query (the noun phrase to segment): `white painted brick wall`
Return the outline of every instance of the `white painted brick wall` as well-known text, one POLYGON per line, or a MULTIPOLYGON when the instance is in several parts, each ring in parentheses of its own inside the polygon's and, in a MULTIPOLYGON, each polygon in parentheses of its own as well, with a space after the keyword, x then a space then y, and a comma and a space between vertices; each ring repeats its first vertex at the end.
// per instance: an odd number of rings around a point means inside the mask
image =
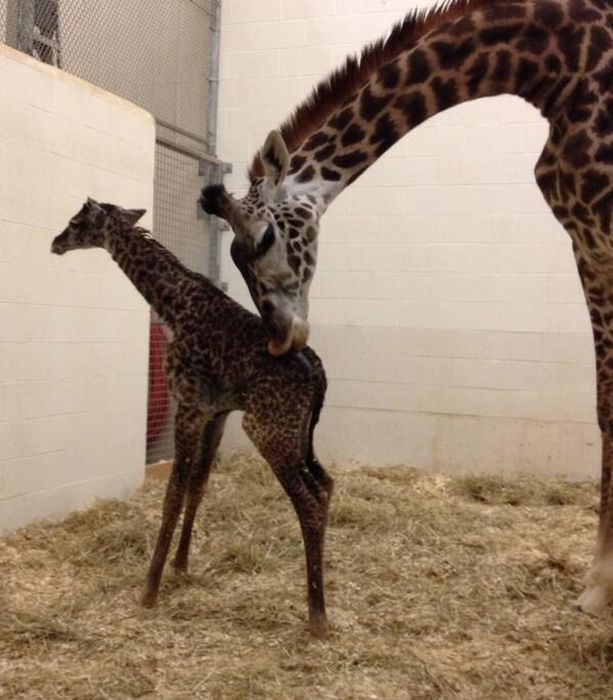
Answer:
POLYGON ((0 532, 16 528, 36 518, 59 515, 104 496, 122 496, 139 484, 144 474, 149 312, 146 304, 105 251, 77 251, 60 258, 50 254, 50 243, 88 196, 129 206, 152 208, 153 193, 154 123, 145 111, 0 44, 0 327, 0 532))
MULTIPOLYGON (((317 439, 318 451, 327 460, 409 464, 452 470, 556 472, 581 477, 596 475, 599 450, 595 413, 594 371, 589 321, 574 266, 569 239, 551 215, 534 182, 532 170, 546 138, 547 124, 531 106, 514 97, 506 96, 466 104, 437 116, 403 139, 333 204, 323 221, 317 274, 311 290, 312 345, 322 354, 331 384, 317 439)), ((222 32, 219 156, 233 161, 234 170, 226 185, 235 192, 245 191, 247 164, 266 136, 321 77, 367 41, 378 38, 412 6, 428 7, 431 0, 280 0, 270 1, 224 0, 222 32)), ((250 306, 246 289, 228 256, 229 236, 225 236, 224 275, 234 296, 250 306)), ((227 444, 239 443, 237 430, 227 444)))

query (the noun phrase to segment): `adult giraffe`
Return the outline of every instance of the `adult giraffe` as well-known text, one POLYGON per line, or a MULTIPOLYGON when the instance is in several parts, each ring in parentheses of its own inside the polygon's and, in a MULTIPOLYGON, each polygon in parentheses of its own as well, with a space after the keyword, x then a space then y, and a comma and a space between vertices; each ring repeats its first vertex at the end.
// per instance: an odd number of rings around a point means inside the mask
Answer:
POLYGON ((278 131, 272 131, 249 169, 251 187, 242 200, 231 197, 221 185, 204 188, 200 201, 205 210, 228 220, 234 232, 231 253, 267 326, 269 353, 280 355, 305 344, 308 336, 308 291, 315 267, 319 221, 331 201, 404 135, 435 114, 468 100, 503 94, 516 94, 537 107, 550 123, 549 137, 535 170, 537 183, 554 214, 570 235, 593 326, 597 368, 598 418, 603 438, 600 516, 597 555, 590 584, 579 600, 580 607, 595 614, 613 599, 613 510, 606 507, 613 499, 613 288, 613 0, 457 0, 427 12, 413 12, 383 40, 365 49, 359 59, 349 58, 345 65, 319 84, 309 98, 299 106, 278 131))

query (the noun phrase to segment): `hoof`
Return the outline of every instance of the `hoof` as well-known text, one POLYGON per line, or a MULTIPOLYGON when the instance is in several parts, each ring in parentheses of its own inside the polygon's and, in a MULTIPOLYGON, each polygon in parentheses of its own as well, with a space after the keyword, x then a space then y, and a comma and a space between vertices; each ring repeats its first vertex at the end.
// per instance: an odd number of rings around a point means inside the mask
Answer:
POLYGON ((323 640, 327 638, 329 630, 327 619, 324 615, 319 617, 311 618, 309 622, 309 629, 311 636, 315 639, 323 640))
POLYGON ((142 607, 149 608, 155 607, 157 600, 157 592, 153 591, 145 590, 141 596, 140 602, 142 607))
POLYGON ((599 616, 606 608, 610 601, 610 594, 606 587, 602 585, 594 585, 586 589, 577 600, 575 604, 578 609, 593 616, 599 616))
POLYGON ((172 565, 175 571, 179 573, 187 573, 188 569, 188 560, 181 560, 175 559, 172 561, 172 565))

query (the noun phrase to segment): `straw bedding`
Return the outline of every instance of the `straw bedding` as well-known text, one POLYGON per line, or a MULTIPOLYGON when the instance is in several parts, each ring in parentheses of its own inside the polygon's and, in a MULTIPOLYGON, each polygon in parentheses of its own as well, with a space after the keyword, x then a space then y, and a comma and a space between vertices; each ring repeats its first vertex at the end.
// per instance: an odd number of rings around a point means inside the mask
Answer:
POLYGON ((151 480, 127 502, 104 501, 59 523, 42 523, 0 540, 0 697, 13 698, 319 698, 393 699, 613 698, 613 615, 594 620, 572 609, 593 549, 597 514, 597 486, 530 479, 449 478, 405 468, 337 470, 326 551, 326 588, 332 635, 324 642, 310 641, 306 629, 306 595, 302 545, 297 521, 280 487, 260 459, 237 454, 215 468, 194 531, 190 575, 180 577, 167 567, 157 608, 145 611, 136 604, 158 527, 164 483, 151 480))

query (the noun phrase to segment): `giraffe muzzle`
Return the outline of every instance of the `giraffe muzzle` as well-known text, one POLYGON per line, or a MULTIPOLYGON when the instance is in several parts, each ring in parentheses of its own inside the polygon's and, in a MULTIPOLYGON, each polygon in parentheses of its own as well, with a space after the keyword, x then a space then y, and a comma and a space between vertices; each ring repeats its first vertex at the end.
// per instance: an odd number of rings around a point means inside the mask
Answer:
POLYGON ((304 347, 307 343, 309 335, 309 324, 301 319, 295 319, 292 323, 285 337, 281 340, 274 338, 269 339, 267 343, 267 350, 269 354, 275 357, 279 357, 285 355, 291 350, 299 350, 304 347))

